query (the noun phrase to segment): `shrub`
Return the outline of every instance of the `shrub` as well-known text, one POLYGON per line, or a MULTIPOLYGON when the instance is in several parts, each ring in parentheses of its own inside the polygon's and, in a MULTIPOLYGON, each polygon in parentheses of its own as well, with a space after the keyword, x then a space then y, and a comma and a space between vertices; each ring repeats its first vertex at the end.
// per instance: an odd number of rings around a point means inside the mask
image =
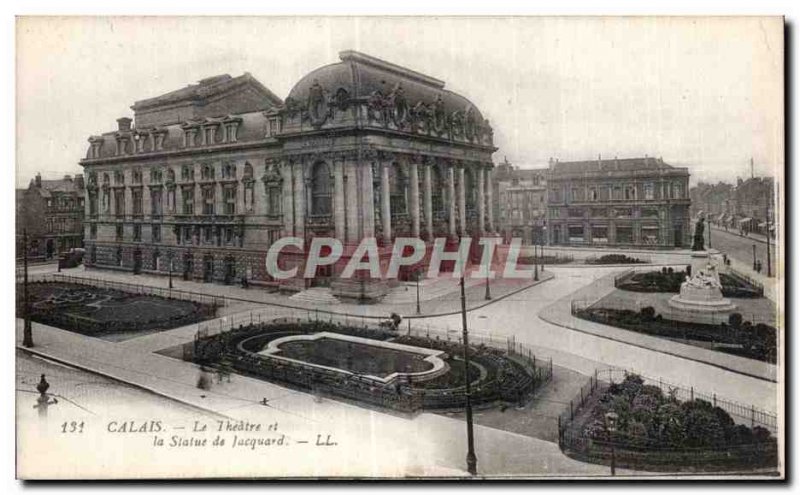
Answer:
POLYGON ((742 314, 737 312, 738 313, 733 313, 729 315, 728 322, 729 325, 734 328, 737 329, 742 325, 743 321, 743 319, 742 314))
POLYGON ((648 306, 641 308, 640 312, 642 320, 647 321, 651 321, 654 319, 655 315, 655 309, 651 306, 648 306))
POLYGON ((691 447, 712 447, 722 445, 725 439, 725 431, 713 410, 703 407, 688 407, 685 413, 684 420, 684 426, 686 434, 685 443, 691 447))

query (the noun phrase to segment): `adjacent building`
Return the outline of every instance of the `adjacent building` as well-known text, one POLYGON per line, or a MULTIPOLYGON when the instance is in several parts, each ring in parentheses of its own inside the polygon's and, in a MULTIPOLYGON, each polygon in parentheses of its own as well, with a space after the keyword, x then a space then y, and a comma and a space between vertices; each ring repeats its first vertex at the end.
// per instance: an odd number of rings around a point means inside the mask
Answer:
POLYGON ((743 234, 750 233, 757 233, 765 236, 768 231, 774 238, 775 232, 775 221, 776 185, 773 177, 753 177, 746 179, 738 178, 735 185, 729 183, 721 182, 716 184, 700 183, 691 189, 693 215, 697 215, 702 212, 712 224, 722 228, 743 234))
MULTIPOLYGON (((382 260, 390 255, 390 244, 397 236, 415 236, 430 241, 435 237, 475 236, 494 229, 491 180, 493 135, 487 120, 468 99, 446 89, 443 81, 358 52, 344 51, 338 62, 319 68, 302 78, 283 101, 249 74, 215 76, 162 96, 136 102, 133 106, 134 118, 120 118, 116 129, 90 137, 87 155, 81 162, 87 176, 86 233, 88 267, 163 274, 172 270, 188 279, 230 283, 246 278, 250 283, 300 291, 310 284, 330 285, 335 296, 362 299, 380 298, 391 281, 338 277, 354 247, 366 236, 380 239, 382 260), (315 279, 271 280, 265 266, 266 251, 283 235, 310 240, 316 236, 340 238, 346 251, 338 265, 320 268, 315 279)), ((303 267, 306 252, 281 251, 280 268, 303 267)))
POLYGON ((83 248, 85 204, 85 186, 83 176, 79 174, 74 176, 67 175, 60 179, 43 180, 38 173, 27 189, 17 190, 16 195, 17 210, 16 215, 18 257, 22 257, 22 240, 23 228, 28 234, 28 257, 33 260, 42 260, 54 258, 60 253, 66 252, 73 248, 83 248))
POLYGON ((547 169, 520 168, 512 165, 504 158, 504 162, 496 166, 493 175, 493 183, 495 203, 493 210, 497 216, 496 223, 498 230, 504 241, 508 242, 513 238, 521 238, 523 244, 541 244, 545 241, 544 230, 546 224, 547 206, 547 169))
POLYGON ((674 167, 658 159, 646 156, 642 158, 611 159, 571 162, 550 161, 547 178, 547 200, 548 208, 547 233, 550 243, 555 245, 640 247, 655 248, 691 247, 689 173, 687 168, 674 167))

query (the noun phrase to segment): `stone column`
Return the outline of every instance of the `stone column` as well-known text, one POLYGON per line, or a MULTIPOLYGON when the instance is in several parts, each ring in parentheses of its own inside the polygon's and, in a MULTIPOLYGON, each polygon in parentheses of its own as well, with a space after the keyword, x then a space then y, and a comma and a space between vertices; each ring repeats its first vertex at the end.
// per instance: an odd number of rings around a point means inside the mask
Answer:
POLYGON ((463 166, 458 166, 457 170, 458 176, 458 204, 459 226, 459 233, 462 235, 467 235, 466 222, 465 188, 465 171, 463 166))
POLYGON ((383 239, 390 244, 392 237, 391 214, 391 209, 389 183, 389 168, 392 163, 380 163, 381 173, 381 211, 383 234, 383 239))
POLYGON ((493 201, 493 193, 492 170, 491 168, 487 167, 485 171, 486 179, 486 188, 487 186, 486 195, 486 206, 488 221, 488 230, 494 234, 495 228, 494 222, 493 201))
POLYGON ((368 159, 360 165, 361 176, 362 202, 361 206, 362 218, 362 227, 361 231, 362 237, 374 237, 375 233, 374 227, 375 221, 374 199, 373 176, 372 161, 368 159))
POLYGON ((448 215, 449 213, 448 231, 449 235, 455 237, 456 235, 456 208, 454 174, 454 170, 452 165, 447 165, 448 195, 448 215))
POLYGON ((333 162, 334 168, 334 188, 333 209, 335 236, 337 239, 342 240, 345 238, 345 208, 344 185, 344 159, 336 157, 333 162))
POLYGON ((418 164, 414 160, 410 165, 410 209, 412 233, 413 237, 420 237, 420 211, 419 206, 420 202, 418 164))
MULTIPOLYGON (((284 236, 290 236, 294 235, 294 193, 292 168, 285 161, 283 165, 280 169, 282 177, 282 206, 284 230, 284 236)), ((263 181, 257 186, 266 188, 263 181)))
POLYGON ((484 216, 485 210, 484 206, 485 200, 485 185, 483 169, 480 165, 477 169, 478 183, 478 190, 477 194, 478 198, 477 204, 478 224, 478 234, 482 236, 485 232, 485 221, 484 216))
POLYGON ((345 181, 345 189, 346 225, 346 240, 349 242, 358 242, 360 229, 359 223, 359 219, 364 217, 360 214, 364 211, 359 208, 359 190, 358 183, 357 165, 351 161, 343 164, 346 172, 345 181))
POLYGON ((429 240, 433 239, 434 225, 433 221, 432 202, 432 164, 427 164, 424 168, 424 183, 423 185, 424 189, 423 193, 424 197, 424 214, 426 222, 426 232, 429 240))
POLYGON ((294 200, 294 228, 295 236, 304 238, 305 217, 306 209, 306 200, 305 183, 304 164, 300 162, 293 163, 293 174, 294 180, 293 184, 294 190, 293 196, 294 200))

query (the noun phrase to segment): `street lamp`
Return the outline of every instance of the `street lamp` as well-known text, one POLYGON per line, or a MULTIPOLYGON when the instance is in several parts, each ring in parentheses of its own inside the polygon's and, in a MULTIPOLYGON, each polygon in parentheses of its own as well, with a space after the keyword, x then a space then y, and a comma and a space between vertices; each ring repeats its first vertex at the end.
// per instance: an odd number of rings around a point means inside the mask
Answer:
POLYGON ((168 255, 169 267, 169 289, 173 289, 173 255, 174 255, 173 251, 169 251, 168 255))
POLYGON ((29 348, 34 347, 32 336, 32 329, 30 315, 29 293, 28 286, 28 242, 27 229, 23 229, 23 258, 24 268, 23 291, 23 317, 24 321, 23 334, 23 346, 29 348))
POLYGON ((44 374, 42 374, 39 382, 36 387, 40 395, 37 399, 37 403, 34 408, 38 409, 39 418, 45 419, 47 416, 47 410, 50 405, 57 404, 57 399, 50 400, 49 395, 46 393, 50 386, 46 379, 44 374))
POLYGON ((539 280, 539 266, 537 258, 537 246, 535 242, 533 246, 534 248, 534 280, 537 281, 539 280))
MULTIPOLYGON (((471 401, 471 387, 469 373, 470 364, 469 359, 469 347, 467 321, 465 289, 463 267, 460 282, 461 311, 462 315, 463 343, 464 351, 464 371, 465 389, 466 411, 467 433, 468 452, 466 457, 468 472, 472 475, 477 475, 477 459, 474 448, 474 440, 472 410, 471 401)), ((459 246, 461 240, 459 237, 459 246)))
POLYGON ((752 248, 753 254, 753 271, 756 271, 757 266, 756 257, 756 244, 753 244, 752 248))
POLYGON ((610 445, 611 453, 611 466, 610 464, 611 475, 614 476, 615 474, 616 468, 615 449, 613 439, 613 434, 616 430, 617 422, 618 418, 618 414, 614 412, 608 412, 605 416, 605 425, 608 435, 608 441, 610 445))
POLYGON ((420 276, 422 271, 418 268, 415 272, 416 290, 416 314, 421 314, 420 302, 419 281, 420 276))

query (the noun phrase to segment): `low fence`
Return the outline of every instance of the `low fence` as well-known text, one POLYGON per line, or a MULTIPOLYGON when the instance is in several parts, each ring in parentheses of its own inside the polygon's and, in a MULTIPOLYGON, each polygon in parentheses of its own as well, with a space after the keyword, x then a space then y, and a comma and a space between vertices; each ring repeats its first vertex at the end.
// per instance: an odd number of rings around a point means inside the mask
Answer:
MULTIPOLYGON (((589 437, 583 429, 584 425, 576 420, 586 407, 593 407, 593 400, 606 391, 611 384, 619 383, 635 372, 623 369, 598 369, 581 387, 558 418, 558 442, 560 449, 570 456, 589 462, 609 463, 613 448, 618 465, 641 469, 674 471, 678 466, 688 466, 702 470, 721 470, 733 468, 768 468, 777 466, 777 445, 775 441, 735 445, 726 445, 714 448, 670 447, 659 447, 646 444, 646 437, 633 437, 627 434, 612 434, 607 432, 608 438, 589 437)), ((643 380, 643 384, 658 387, 663 393, 680 401, 705 400, 727 412, 739 423, 752 428, 758 426, 765 428, 775 435, 778 427, 777 414, 720 397, 715 393, 701 392, 693 388, 674 384, 662 379, 634 373, 643 380)))
MULTIPOLYGON (((283 362, 261 358, 254 354, 244 354, 225 351, 228 342, 250 326, 265 323, 317 323, 336 325, 339 329, 380 338, 410 339, 412 345, 442 350, 457 358, 463 354, 463 337, 445 329, 409 327, 394 331, 387 325, 365 320, 327 315, 316 316, 313 311, 303 317, 281 317, 269 310, 258 310, 252 312, 219 319, 216 323, 200 323, 195 341, 184 346, 184 359, 191 360, 197 357, 198 345, 217 345, 217 350, 225 355, 235 368, 255 376, 266 377, 318 393, 326 393, 375 405, 409 412, 421 409, 442 410, 463 408, 466 401, 465 388, 437 389, 411 388, 405 383, 382 384, 370 379, 356 375, 345 374, 302 363, 283 362)), ((523 403, 552 377, 552 359, 537 357, 533 350, 508 338, 490 335, 469 333, 471 353, 477 361, 496 364, 493 368, 501 370, 511 363, 499 358, 510 359, 525 372, 500 373, 472 386, 470 398, 476 405, 498 402, 523 403)))
POLYGON ((760 282, 749 276, 729 266, 727 268, 727 273, 735 278, 737 278, 746 283, 752 287, 758 292, 761 297, 764 297, 764 285, 760 282))
POLYGON ((147 295, 165 298, 195 302, 210 305, 217 307, 226 306, 231 302, 226 298, 188 291, 143 285, 89 278, 79 277, 61 274, 29 274, 29 283, 63 283, 95 287, 95 288, 115 290, 132 294, 147 295))
POLYGON ((604 254, 606 255, 594 256, 587 256, 584 260, 584 264, 595 264, 599 266, 606 265, 644 265, 651 264, 653 260, 649 257, 621 255, 630 260, 638 260, 631 262, 632 261, 620 260, 616 261, 612 258, 606 258, 607 263, 599 263, 597 262, 605 257, 613 256, 615 255, 604 254))

